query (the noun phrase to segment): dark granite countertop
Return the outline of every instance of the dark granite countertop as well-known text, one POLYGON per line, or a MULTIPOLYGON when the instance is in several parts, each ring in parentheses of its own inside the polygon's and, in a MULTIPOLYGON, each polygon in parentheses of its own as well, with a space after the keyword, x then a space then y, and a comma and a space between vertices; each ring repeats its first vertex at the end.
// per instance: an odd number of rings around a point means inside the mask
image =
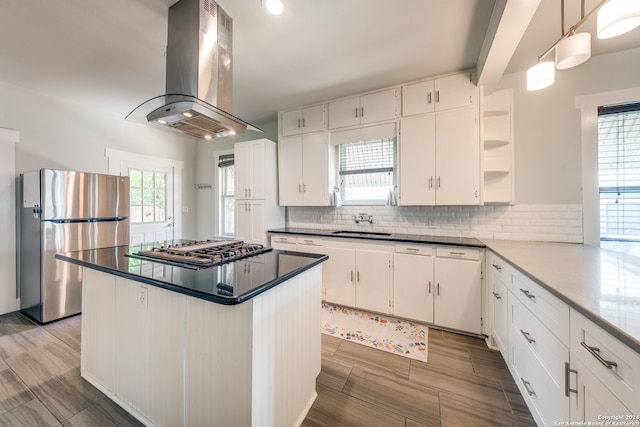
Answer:
POLYGON ((285 227, 287 228, 272 229, 267 232, 277 234, 297 234, 336 238, 346 238, 372 240, 394 242, 404 242, 425 244, 453 245, 458 246, 485 247, 485 244, 474 238, 439 236, 418 235, 389 233, 380 233, 376 231, 364 229, 356 230, 325 230, 302 228, 297 228, 285 227))
POLYGON ((176 292, 221 304, 230 305, 242 303, 295 276, 325 261, 329 257, 322 255, 275 250, 236 261, 203 269, 193 269, 125 256, 131 252, 136 252, 141 249, 150 249, 152 245, 121 246, 56 254, 56 258, 82 266, 176 292))

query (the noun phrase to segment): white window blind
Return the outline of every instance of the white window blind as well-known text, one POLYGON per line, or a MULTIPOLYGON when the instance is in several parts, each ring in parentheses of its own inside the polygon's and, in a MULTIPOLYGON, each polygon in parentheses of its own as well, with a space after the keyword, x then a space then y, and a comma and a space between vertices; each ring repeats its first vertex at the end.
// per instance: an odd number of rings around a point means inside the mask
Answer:
POLYGON ((363 141, 339 145, 339 173, 343 189, 344 201, 386 200, 390 191, 393 187, 395 158, 395 138, 368 141, 363 141))
POLYGON ((599 192, 600 196, 600 232, 601 240, 610 241, 640 241, 640 103, 620 106, 601 107, 599 112, 598 125, 599 192))

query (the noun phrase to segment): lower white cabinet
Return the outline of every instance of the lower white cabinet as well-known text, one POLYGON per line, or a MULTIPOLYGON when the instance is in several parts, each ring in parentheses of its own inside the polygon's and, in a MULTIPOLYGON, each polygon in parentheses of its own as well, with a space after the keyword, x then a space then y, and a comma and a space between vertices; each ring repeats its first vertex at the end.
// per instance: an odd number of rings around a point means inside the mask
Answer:
POLYGON ((393 278, 393 314, 402 317, 429 323, 434 323, 433 289, 434 265, 433 251, 431 246, 411 245, 402 245, 398 244, 394 253, 393 278))
POLYGON ((389 247, 345 242, 336 242, 326 241, 325 253, 329 256, 329 260, 325 262, 324 274, 325 298, 327 302, 385 313, 390 313, 391 266, 391 251, 389 247))
POLYGON ((243 241, 247 243, 266 244, 265 225, 264 201, 260 200, 236 200, 235 209, 235 238, 243 241))
POLYGON ((398 244, 394 255, 393 278, 393 315, 434 324, 443 327, 480 335, 482 326, 482 249, 451 246, 433 248, 425 245, 398 244))
POLYGON ((439 326, 479 334, 482 328, 482 270, 481 249, 448 246, 448 247, 436 247, 435 269, 434 280, 435 284, 434 307, 434 323, 439 326))
POLYGON ((507 355, 508 317, 508 304, 507 297, 508 293, 506 285, 502 282, 489 274, 489 286, 494 309, 491 310, 491 334, 497 347, 506 359, 507 355))

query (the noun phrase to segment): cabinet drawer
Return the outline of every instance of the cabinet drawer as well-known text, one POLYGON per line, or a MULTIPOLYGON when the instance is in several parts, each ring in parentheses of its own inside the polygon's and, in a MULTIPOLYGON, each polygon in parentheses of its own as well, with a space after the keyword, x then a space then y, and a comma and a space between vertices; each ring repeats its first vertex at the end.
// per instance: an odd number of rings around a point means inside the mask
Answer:
POLYGON ((575 310, 571 310, 571 344, 572 358, 574 354, 632 413, 640 414, 640 355, 632 350, 586 318, 575 310))
POLYGON ((510 286, 511 293, 526 307, 551 331, 565 344, 569 344, 569 306, 563 302, 529 278, 525 277, 521 272, 515 271, 513 275, 513 282, 510 286))
POLYGON ((308 236, 301 236, 303 237, 298 237, 296 240, 297 244, 301 245, 314 246, 323 246, 324 244, 322 239, 320 238, 315 238, 308 236))
POLYGON ((396 244, 395 248, 395 252, 398 253, 411 254, 425 256, 433 256, 433 248, 432 246, 413 244, 396 244))
POLYGON ((505 261, 494 253, 489 251, 487 258, 487 268, 488 274, 499 279, 502 283, 507 284, 512 283, 512 278, 513 270, 511 266, 505 261))
POLYGON ((436 255, 439 257, 454 258, 458 259, 475 260, 480 260, 481 256, 481 250, 479 249, 463 247, 451 246, 438 246, 436 249, 436 255))
MULTIPOLYGON (((532 351, 519 339, 514 339, 509 342, 511 364, 510 370, 519 389, 538 425, 545 426, 552 426, 559 420, 568 420, 570 413, 570 399, 564 395, 564 391, 558 392, 559 385, 549 376, 532 351)), ((561 384, 564 389, 564 381, 561 384)))
POLYGON ((273 235, 272 234, 271 239, 272 245, 276 243, 285 244, 289 244, 294 245, 298 242, 297 241, 296 237, 291 236, 273 235))
POLYGON ((552 379, 557 386, 555 393, 559 395, 564 393, 565 373, 565 363, 569 361, 569 354, 568 345, 562 342, 516 298, 510 298, 509 302, 510 308, 510 332, 509 340, 518 340, 534 354, 544 369, 552 379))

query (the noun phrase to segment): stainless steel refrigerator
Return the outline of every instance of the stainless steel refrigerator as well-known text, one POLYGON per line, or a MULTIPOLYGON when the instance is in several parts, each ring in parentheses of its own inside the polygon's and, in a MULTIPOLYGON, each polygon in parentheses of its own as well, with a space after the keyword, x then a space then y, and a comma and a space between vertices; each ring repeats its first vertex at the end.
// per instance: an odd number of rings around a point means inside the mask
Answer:
POLYGON ((82 267, 55 259, 55 253, 125 245, 129 244, 129 178, 117 176, 60 170, 43 169, 21 174, 21 186, 22 206, 20 218, 20 310, 37 321, 44 323, 81 313, 82 267))

